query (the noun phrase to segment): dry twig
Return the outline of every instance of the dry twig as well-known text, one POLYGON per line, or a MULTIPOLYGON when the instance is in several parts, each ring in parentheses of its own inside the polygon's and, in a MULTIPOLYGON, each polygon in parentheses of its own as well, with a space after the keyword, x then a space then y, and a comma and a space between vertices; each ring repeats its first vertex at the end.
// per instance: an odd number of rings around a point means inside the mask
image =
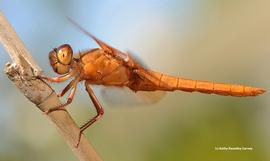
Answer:
MULTIPOLYGON (((42 72, 40 68, 32 58, 29 52, 24 45, 10 25, 4 15, 0 11, 0 40, 7 52, 10 56, 13 62, 6 64, 5 71, 9 78, 31 102, 33 102, 41 111, 45 111, 52 107, 60 105, 60 101, 52 88, 48 84, 41 80, 36 78, 36 75, 38 75, 42 72)), ((95 151, 91 144, 87 140, 83 134, 81 137, 79 147, 75 148, 79 135, 79 127, 75 123, 67 111, 61 111, 63 110, 53 112, 48 115, 49 119, 55 124, 59 132, 63 138, 68 144, 76 156, 82 161, 100 161, 102 160, 95 151)))

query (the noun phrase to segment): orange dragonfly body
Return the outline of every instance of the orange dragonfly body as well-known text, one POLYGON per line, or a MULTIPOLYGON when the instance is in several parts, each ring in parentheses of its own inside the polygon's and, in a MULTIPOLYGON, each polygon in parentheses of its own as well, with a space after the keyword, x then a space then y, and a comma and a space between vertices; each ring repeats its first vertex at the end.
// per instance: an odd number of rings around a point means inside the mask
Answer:
POLYGON ((71 92, 66 103, 60 106, 52 108, 46 112, 49 113, 56 110, 71 103, 75 94, 77 88, 77 84, 81 81, 85 81, 86 89, 97 111, 97 115, 81 127, 81 133, 88 127, 101 117, 105 113, 102 107, 90 86, 91 85, 97 85, 127 87, 134 91, 154 91, 158 90, 167 91, 172 91, 179 90, 189 92, 195 91, 208 94, 212 93, 220 95, 244 97, 245 96, 256 96, 265 92, 263 89, 240 85, 219 83, 216 83, 208 81, 202 81, 185 79, 164 74, 146 69, 139 64, 129 55, 122 52, 114 48, 90 34, 73 21, 71 20, 78 28, 97 42, 100 48, 77 53, 77 57, 73 56, 72 48, 67 44, 61 45, 60 47, 56 48, 49 53, 50 64, 55 72, 62 76, 52 78, 43 76, 40 77, 52 82, 62 82, 67 80, 72 77, 74 78, 63 90, 59 95, 61 98, 67 91, 71 90, 71 92))

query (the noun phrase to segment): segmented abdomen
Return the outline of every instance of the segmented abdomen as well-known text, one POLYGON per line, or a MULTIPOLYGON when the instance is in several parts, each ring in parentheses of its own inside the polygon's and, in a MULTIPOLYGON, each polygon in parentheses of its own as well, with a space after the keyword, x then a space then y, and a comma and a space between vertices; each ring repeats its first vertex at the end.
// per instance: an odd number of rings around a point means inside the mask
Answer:
MULTIPOLYGON (((175 77, 152 71, 140 70, 137 74, 142 75, 154 84, 154 86, 152 87, 147 86, 148 90, 152 88, 154 89, 155 88, 159 90, 169 91, 178 90, 184 91, 191 92, 195 91, 203 93, 208 93, 208 94, 212 93, 220 95, 240 96, 238 97, 245 96, 256 96, 265 92, 265 90, 260 88, 251 87, 247 86, 232 84, 217 83, 206 81, 192 80, 180 78, 175 77)), ((143 84, 141 84, 141 89, 143 86, 143 84)))

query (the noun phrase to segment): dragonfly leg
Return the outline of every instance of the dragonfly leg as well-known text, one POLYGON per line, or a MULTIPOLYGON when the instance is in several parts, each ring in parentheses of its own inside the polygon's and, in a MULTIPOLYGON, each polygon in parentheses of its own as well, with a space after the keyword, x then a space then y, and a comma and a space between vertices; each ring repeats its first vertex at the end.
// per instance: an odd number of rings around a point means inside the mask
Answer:
POLYGON ((64 108, 71 103, 73 100, 74 96, 76 92, 77 86, 78 81, 74 80, 72 81, 65 87, 63 91, 64 91, 64 93, 67 91, 71 88, 72 88, 71 92, 67 99, 66 103, 60 105, 49 109, 44 113, 48 114, 54 111, 61 110, 66 110, 64 108), (61 107, 65 107, 63 108, 61 107))
POLYGON ((42 75, 38 76, 38 78, 44 79, 51 82, 57 82, 55 83, 63 82, 67 80, 74 75, 74 72, 69 72, 71 73, 67 73, 67 74, 56 77, 49 77, 42 75))
POLYGON ((65 95, 68 90, 69 92, 70 88, 72 88, 74 85, 75 80, 72 80, 61 92, 56 95, 59 97, 61 97, 65 95))
POLYGON ((96 116, 92 118, 82 126, 80 127, 80 131, 78 143, 77 143, 76 147, 78 147, 80 140, 82 134, 84 130, 85 130, 91 125, 99 119, 101 118, 104 113, 104 110, 102 106, 99 102, 93 91, 89 85, 90 83, 86 81, 85 83, 86 91, 88 92, 89 96, 95 107, 97 114, 96 116))

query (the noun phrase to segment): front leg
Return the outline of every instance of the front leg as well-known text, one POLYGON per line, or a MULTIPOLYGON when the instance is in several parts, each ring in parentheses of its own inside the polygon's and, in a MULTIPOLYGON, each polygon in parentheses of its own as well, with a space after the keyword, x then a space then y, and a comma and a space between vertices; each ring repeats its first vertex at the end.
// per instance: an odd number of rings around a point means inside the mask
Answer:
POLYGON ((64 93, 68 91, 71 87, 72 88, 70 94, 67 99, 66 103, 60 105, 49 109, 50 110, 45 111, 46 114, 48 114, 54 111, 61 110, 65 110, 61 107, 66 107, 68 105, 72 102, 76 92, 78 81, 79 83, 78 79, 76 79, 72 81, 65 87, 66 88, 62 91, 64 91, 64 93))
POLYGON ((59 97, 61 97, 65 95, 67 91, 68 92, 72 87, 73 89, 74 83, 76 80, 77 79, 75 79, 71 81, 61 92, 56 95, 59 97))
POLYGON ((42 75, 38 76, 38 78, 44 79, 51 82, 57 82, 55 83, 63 82, 67 80, 71 77, 74 76, 74 72, 69 72, 71 73, 67 73, 67 74, 56 77, 49 77, 42 75))

